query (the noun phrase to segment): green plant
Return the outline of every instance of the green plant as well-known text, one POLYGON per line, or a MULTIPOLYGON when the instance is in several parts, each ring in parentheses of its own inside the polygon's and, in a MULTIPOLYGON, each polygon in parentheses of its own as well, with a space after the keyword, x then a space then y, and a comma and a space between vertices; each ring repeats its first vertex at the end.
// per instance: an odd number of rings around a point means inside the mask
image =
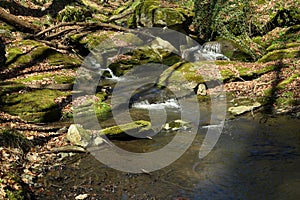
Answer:
POLYGON ((26 151, 32 146, 32 143, 20 133, 15 130, 9 129, 2 129, 4 130, 0 130, 0 146, 3 146, 15 148, 20 148, 26 151))
POLYGON ((84 7, 74 6, 67 6, 66 8, 58 13, 57 19, 60 21, 65 22, 69 22, 74 21, 79 22, 84 21, 89 18, 92 17, 92 14, 90 10, 84 7))

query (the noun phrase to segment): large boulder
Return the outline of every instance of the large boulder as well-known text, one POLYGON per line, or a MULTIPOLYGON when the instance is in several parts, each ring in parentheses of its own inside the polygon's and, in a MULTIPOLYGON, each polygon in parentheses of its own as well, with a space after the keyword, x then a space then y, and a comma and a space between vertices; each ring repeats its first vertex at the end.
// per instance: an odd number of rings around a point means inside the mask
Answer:
POLYGON ((151 0, 147 0, 142 2, 137 6, 136 7, 133 15, 129 21, 129 27, 131 28, 140 27, 138 26, 145 27, 162 27, 166 26, 178 30, 186 29, 187 27, 191 22, 191 21, 193 14, 191 11, 179 8, 170 8, 162 7, 158 1, 151 0))
POLYGON ((160 77, 158 81, 158 85, 166 86, 172 91, 179 91, 185 89, 188 91, 193 91, 197 92, 199 84, 205 84, 200 86, 201 88, 199 93, 204 94, 205 85, 209 83, 213 84, 214 81, 217 81, 222 79, 214 62, 208 61, 193 62, 195 63, 187 62, 179 62, 170 67, 163 72, 160 77))

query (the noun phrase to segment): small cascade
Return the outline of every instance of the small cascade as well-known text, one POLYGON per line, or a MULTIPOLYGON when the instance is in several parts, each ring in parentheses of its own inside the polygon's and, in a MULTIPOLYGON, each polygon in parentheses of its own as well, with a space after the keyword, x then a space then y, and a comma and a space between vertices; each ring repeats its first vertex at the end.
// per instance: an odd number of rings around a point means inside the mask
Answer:
POLYGON ((104 68, 106 69, 101 69, 101 71, 105 72, 103 71, 107 71, 110 75, 110 77, 105 77, 106 79, 119 80, 120 78, 114 75, 113 71, 109 68, 104 68))
POLYGON ((106 70, 109 74, 108 78, 106 75, 105 78, 105 79, 114 80, 119 80, 120 78, 121 77, 117 77, 110 68, 106 67, 107 68, 102 68, 100 63, 98 63, 96 59, 92 59, 90 58, 89 60, 90 64, 89 68, 90 66, 90 68, 99 70, 100 74, 103 75, 103 74, 106 70))
POLYGON ((137 102, 133 103, 131 107, 133 108, 146 109, 162 109, 169 108, 176 109, 180 109, 180 106, 176 99, 169 99, 164 102, 156 103, 152 103, 150 104, 148 100, 140 101, 142 102, 137 102))
POLYGON ((218 42, 208 42, 200 46, 196 46, 186 49, 182 50, 182 57, 187 60, 190 61, 194 62, 194 61, 213 60, 230 60, 226 56, 222 54, 221 49, 221 44, 218 42))
POLYGON ((201 47, 201 51, 204 52, 209 52, 214 53, 221 54, 221 44, 218 42, 208 42, 202 45, 204 46, 201 47))
POLYGON ((221 44, 218 42, 208 42, 204 44, 203 44, 201 48, 200 49, 200 53, 202 53, 202 56, 207 60, 230 60, 226 56, 222 54, 221 49, 221 44))

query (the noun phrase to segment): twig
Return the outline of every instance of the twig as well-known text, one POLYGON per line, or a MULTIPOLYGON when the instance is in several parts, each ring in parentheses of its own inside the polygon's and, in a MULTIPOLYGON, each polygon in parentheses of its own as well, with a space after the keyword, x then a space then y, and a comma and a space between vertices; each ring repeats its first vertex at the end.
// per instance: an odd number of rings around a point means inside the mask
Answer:
POLYGON ((121 31, 130 31, 130 29, 120 26, 113 24, 98 22, 64 22, 48 28, 36 34, 35 37, 39 37, 46 33, 51 31, 60 27, 67 26, 72 26, 76 25, 81 26, 91 26, 107 28, 115 29, 121 31))

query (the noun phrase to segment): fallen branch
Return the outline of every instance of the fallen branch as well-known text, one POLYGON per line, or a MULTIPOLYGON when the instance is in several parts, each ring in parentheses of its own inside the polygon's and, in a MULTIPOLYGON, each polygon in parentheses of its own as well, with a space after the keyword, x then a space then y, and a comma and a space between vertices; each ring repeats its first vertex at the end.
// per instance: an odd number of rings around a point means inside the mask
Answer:
POLYGON ((48 151, 41 152, 40 154, 44 154, 59 153, 87 153, 87 152, 83 147, 75 146, 65 146, 61 147, 53 148, 52 150, 48 151))
POLYGON ((9 13, 5 11, 6 10, 0 7, 0 20, 2 20, 7 23, 25 32, 34 34, 35 33, 39 32, 41 30, 38 27, 26 22, 27 21, 22 20, 16 16, 9 13))
POLYGON ((98 22, 64 22, 48 28, 36 34, 35 37, 39 37, 45 34, 46 33, 58 28, 65 26, 73 26, 77 25, 78 26, 95 27, 100 27, 114 29, 120 31, 130 31, 130 29, 120 26, 113 24, 98 22))

